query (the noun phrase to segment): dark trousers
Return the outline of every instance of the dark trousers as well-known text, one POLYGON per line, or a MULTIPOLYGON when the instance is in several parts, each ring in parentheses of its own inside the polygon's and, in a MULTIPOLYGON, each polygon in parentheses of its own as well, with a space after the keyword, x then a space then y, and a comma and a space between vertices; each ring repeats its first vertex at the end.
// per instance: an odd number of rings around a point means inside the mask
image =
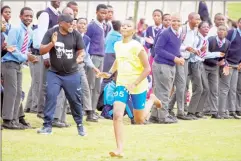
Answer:
POLYGON ((78 72, 70 75, 64 76, 57 75, 56 73, 49 71, 48 70, 47 77, 47 91, 46 102, 44 110, 44 127, 49 127, 53 126, 51 125, 53 120, 57 102, 57 97, 60 92, 61 89, 63 88, 64 91, 67 99, 68 99, 70 106, 72 115, 77 125, 82 124, 82 111, 81 96, 81 92, 80 73, 78 72))

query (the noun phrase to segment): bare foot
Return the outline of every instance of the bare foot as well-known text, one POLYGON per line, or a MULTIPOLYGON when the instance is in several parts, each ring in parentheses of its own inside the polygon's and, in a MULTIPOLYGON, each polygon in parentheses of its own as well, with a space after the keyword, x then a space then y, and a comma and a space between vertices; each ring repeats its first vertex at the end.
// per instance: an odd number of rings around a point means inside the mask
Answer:
POLYGON ((123 158, 124 154, 123 156, 123 153, 122 153, 117 150, 109 152, 109 154, 112 158, 113 157, 123 158))
POLYGON ((153 94, 151 94, 150 97, 150 99, 154 101, 154 106, 155 104, 157 108, 162 108, 162 102, 153 94))

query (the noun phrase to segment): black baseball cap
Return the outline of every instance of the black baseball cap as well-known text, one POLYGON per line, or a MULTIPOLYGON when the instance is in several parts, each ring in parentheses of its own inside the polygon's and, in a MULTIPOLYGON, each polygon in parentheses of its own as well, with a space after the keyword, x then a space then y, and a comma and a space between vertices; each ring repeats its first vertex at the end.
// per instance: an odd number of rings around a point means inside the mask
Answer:
POLYGON ((73 22, 74 18, 73 18, 68 14, 61 14, 60 16, 59 14, 58 21, 59 22, 64 22, 62 21, 69 23, 73 22))

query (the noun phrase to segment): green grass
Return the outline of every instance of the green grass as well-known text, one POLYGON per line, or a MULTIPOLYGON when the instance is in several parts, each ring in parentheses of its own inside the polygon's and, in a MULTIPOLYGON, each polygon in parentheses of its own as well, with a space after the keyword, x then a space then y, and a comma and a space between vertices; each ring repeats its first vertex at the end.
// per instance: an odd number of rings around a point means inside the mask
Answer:
MULTIPOLYGON (((122 160, 149 161, 149 160, 168 161, 176 160, 177 161, 241 161, 241 154, 240 150, 241 144, 241 120, 211 120, 211 119, 192 121, 181 121, 177 124, 167 125, 157 124, 136 126, 130 125, 129 121, 126 117, 125 122, 125 156, 122 160)), ((69 128, 61 129, 53 128, 53 135, 48 136, 36 134, 36 129, 21 131, 12 131, 4 129, 2 132, 2 161, 38 161, 42 160, 55 161, 74 161, 79 160, 83 161, 102 160, 112 160, 107 153, 115 148, 115 143, 112 124, 112 121, 106 120, 102 120, 97 124, 84 122, 88 133, 88 137, 81 137, 77 135, 77 131, 72 118, 69 115, 67 120, 73 125, 69 128)), ((41 127, 42 121, 33 114, 27 114, 25 118, 35 127, 41 127)), ((27 92, 30 85, 30 78, 28 68, 23 69, 24 73, 23 89, 27 92)))
POLYGON ((229 2, 228 4, 227 2, 228 14, 229 18, 232 18, 230 19, 237 21, 240 17, 241 19, 241 2, 229 2))

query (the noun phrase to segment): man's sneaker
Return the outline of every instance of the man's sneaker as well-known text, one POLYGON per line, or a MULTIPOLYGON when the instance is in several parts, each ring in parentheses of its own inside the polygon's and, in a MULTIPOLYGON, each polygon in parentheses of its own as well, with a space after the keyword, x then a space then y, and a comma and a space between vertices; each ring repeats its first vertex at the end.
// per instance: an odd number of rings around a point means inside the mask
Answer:
POLYGON ((84 128, 82 124, 78 124, 80 125, 77 125, 78 134, 81 136, 86 136, 86 134, 84 128))
POLYGON ((38 134, 46 134, 47 135, 52 134, 52 128, 50 127, 44 127, 37 131, 38 134))

